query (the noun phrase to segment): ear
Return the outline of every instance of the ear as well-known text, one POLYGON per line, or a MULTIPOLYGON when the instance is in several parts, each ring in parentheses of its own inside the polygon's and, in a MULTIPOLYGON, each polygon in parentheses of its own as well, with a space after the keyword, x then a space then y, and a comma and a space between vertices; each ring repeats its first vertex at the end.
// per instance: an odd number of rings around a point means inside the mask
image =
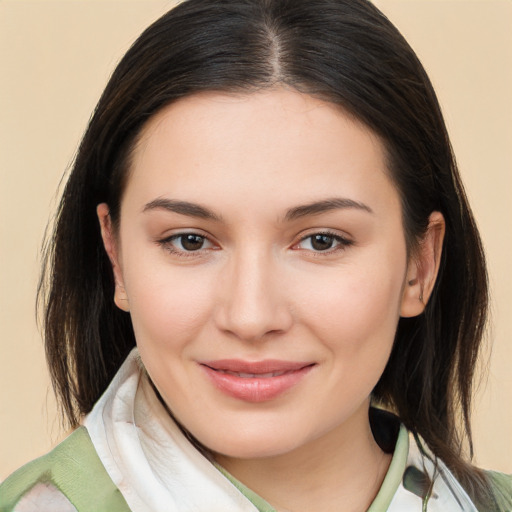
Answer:
POLYGON ((429 223, 425 234, 414 254, 410 258, 408 265, 407 274, 402 299, 400 314, 403 317, 413 317, 421 314, 424 310, 434 287, 439 269, 445 232, 445 221, 443 215, 439 212, 433 212, 429 218, 429 223))
POLYGON ((114 274, 115 286, 114 301, 118 308, 126 312, 129 312, 129 304, 127 295, 125 289, 121 266, 120 265, 118 244, 114 232, 108 206, 106 203, 102 203, 97 206, 97 215, 99 220, 104 247, 110 260, 114 274))

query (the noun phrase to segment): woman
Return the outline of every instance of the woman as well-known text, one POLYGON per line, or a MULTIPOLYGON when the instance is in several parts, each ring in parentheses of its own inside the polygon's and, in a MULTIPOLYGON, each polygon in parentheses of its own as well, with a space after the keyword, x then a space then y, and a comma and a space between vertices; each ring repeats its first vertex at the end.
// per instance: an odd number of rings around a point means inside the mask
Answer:
POLYGON ((508 510, 512 502, 510 480, 504 475, 478 471, 462 456, 464 443, 471 445, 469 418, 472 378, 486 317, 487 293, 485 265, 479 237, 460 182, 439 107, 428 78, 410 47, 378 10, 365 1, 256 0, 232 1, 190 0, 179 5, 145 31, 114 72, 86 132, 60 205, 48 266, 45 334, 50 368, 65 413, 76 431, 50 454, 22 468, 1 486, 1 510, 114 510, 455 510, 508 510), (397 414, 370 407, 370 401, 397 414))

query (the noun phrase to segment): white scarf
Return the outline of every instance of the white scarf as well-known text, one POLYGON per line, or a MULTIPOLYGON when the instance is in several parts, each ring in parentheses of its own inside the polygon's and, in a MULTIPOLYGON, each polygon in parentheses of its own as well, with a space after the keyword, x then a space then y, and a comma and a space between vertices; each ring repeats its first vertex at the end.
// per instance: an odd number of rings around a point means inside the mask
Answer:
MULTIPOLYGON (((159 400, 139 364, 138 353, 134 348, 107 390, 87 416, 84 422, 98 455, 112 480, 119 489, 132 512, 257 512, 257 508, 204 456, 194 447, 171 418, 159 400)), ((428 508, 424 508, 423 500, 400 484, 388 509, 389 512, 407 512, 427 510, 431 512, 477 512, 476 508, 453 476, 442 463, 433 464, 418 448, 415 442, 411 442, 406 466, 413 466, 421 470, 426 469, 432 478, 435 474, 433 493, 428 502, 428 508)))
POLYGON ((421 449, 413 435, 409 433, 409 448, 405 471, 389 507, 388 512, 410 512, 414 511, 423 512, 478 512, 476 507, 454 476, 442 461, 434 458, 424 443, 421 444, 421 449), (414 475, 421 480, 425 477, 428 481, 433 482, 428 498, 423 500, 420 496, 421 492, 415 493, 411 491, 413 485, 404 486, 405 476, 408 472, 411 477, 409 481, 414 480, 414 475))

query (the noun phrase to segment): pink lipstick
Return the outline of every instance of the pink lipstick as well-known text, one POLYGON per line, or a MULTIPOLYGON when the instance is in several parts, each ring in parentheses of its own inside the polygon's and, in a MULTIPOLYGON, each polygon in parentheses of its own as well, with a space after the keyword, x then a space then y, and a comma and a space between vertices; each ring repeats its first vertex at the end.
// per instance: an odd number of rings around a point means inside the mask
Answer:
POLYGON ((276 398, 300 382, 309 372, 315 364, 310 362, 297 362, 274 360, 266 360, 255 362, 231 359, 201 362, 200 365, 216 387, 225 394, 234 398, 250 402, 264 402, 276 398))

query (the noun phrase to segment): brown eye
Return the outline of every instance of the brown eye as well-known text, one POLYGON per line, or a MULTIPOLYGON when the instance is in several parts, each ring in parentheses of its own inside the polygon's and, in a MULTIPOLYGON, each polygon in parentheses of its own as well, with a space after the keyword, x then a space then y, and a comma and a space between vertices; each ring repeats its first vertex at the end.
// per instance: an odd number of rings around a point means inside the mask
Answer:
POLYGON ((337 234, 325 233, 320 232, 304 237, 294 248, 304 250, 320 253, 323 252, 330 253, 339 250, 341 250, 353 244, 353 242, 337 234))
POLYGON ((185 234, 174 236, 172 241, 173 241, 176 248, 180 250, 189 251, 197 251, 203 248, 205 244, 205 237, 196 234, 191 233, 185 234))
POLYGON ((324 251, 332 248, 335 241, 334 237, 329 235, 322 234, 319 234, 311 236, 311 246, 314 250, 319 251, 324 251))
POLYGON ((206 249, 212 249, 214 246, 210 240, 205 236, 194 233, 180 233, 157 242, 168 251, 175 254, 185 255, 189 253, 199 252, 206 249))
POLYGON ((187 234, 185 235, 180 235, 179 239, 184 250, 189 251, 195 251, 199 250, 204 247, 205 238, 199 235, 191 234, 187 234))

